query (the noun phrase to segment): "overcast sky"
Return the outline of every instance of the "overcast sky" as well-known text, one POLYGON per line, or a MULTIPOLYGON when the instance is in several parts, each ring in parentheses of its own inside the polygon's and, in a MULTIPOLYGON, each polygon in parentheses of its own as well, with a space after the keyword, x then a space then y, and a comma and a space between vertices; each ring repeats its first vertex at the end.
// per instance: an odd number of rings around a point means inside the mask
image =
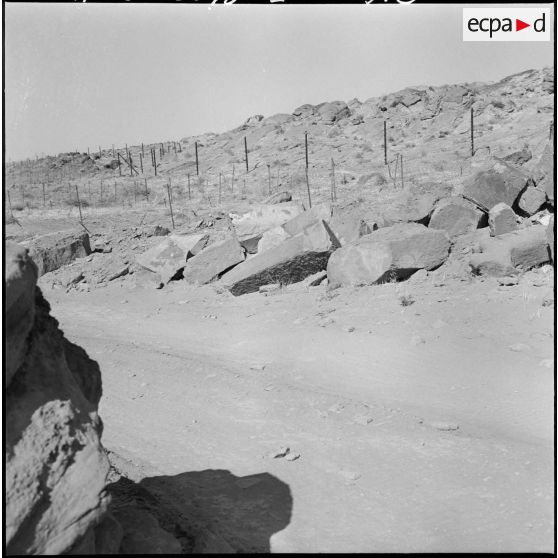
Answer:
POLYGON ((221 132, 240 125, 249 115, 289 112, 301 104, 336 100, 365 99, 409 86, 497 80, 522 70, 553 65, 553 43, 519 42, 474 43, 462 41, 462 5, 353 5, 242 5, 150 4, 5 4, 6 157, 13 159, 91 148, 175 139, 208 131, 221 132))

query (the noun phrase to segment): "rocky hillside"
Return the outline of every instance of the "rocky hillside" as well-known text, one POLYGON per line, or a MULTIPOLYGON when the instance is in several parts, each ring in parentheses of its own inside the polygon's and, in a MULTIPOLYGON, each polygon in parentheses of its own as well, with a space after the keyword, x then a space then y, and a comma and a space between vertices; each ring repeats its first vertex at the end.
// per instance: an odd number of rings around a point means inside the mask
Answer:
POLYGON ((25 207, 63 207, 76 204, 76 184, 83 205, 133 205, 144 200, 162 205, 167 201, 166 184, 170 183, 174 202, 178 208, 196 204, 214 206, 244 200, 258 201, 270 193, 282 189, 292 189, 296 199, 306 200, 305 153, 305 131, 308 136, 309 184, 313 201, 330 198, 333 178, 338 199, 345 201, 358 197, 376 204, 395 190, 408 186, 441 185, 445 188, 458 188, 462 179, 471 172, 470 108, 474 118, 474 147, 477 158, 490 154, 503 157, 526 148, 524 164, 528 171, 543 150, 550 136, 553 117, 553 68, 521 72, 495 83, 470 83, 437 87, 417 86, 363 101, 358 100, 325 102, 315 106, 306 104, 294 109, 291 114, 255 115, 233 130, 221 134, 210 133, 161 144, 143 144, 137 144, 124 147, 98 149, 91 147, 90 153, 68 153, 31 162, 10 163, 7 168, 10 202, 15 210, 25 207), (132 159, 133 171, 121 158, 119 171, 117 152, 132 159), (384 121, 387 129, 387 166, 384 162, 384 121), (158 164, 156 176, 152 161, 151 148, 158 164), (248 173, 245 160, 245 137, 248 150, 248 173), (196 143, 198 151, 198 176, 195 157, 196 143))

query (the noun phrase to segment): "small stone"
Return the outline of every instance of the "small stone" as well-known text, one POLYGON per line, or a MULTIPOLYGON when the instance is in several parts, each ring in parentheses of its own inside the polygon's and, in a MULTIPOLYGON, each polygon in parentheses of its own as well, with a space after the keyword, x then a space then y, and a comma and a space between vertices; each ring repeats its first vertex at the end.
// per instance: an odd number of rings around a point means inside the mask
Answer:
POLYGON ((262 371, 265 369, 266 365, 264 364, 255 364, 249 367, 252 370, 258 371, 262 371))
POLYGON ((455 431, 459 429, 459 425, 455 424, 456 423, 444 422, 433 422, 429 424, 434 428, 441 431, 455 431))
POLYGON ((294 461, 300 458, 300 454, 296 453, 289 453, 285 456, 285 460, 290 461, 294 461))
POLYGON ((342 329, 343 331, 348 332, 354 332, 355 330, 356 329, 352 326, 344 326, 342 329))
POLYGON ((356 423, 365 426, 372 422, 373 422, 373 418, 369 416, 365 415, 359 415, 355 417, 354 416, 353 421, 356 423))
POLYGON ((325 327, 334 323, 336 322, 332 319, 333 318, 327 317, 323 319, 317 324, 321 327, 325 327))
POLYGON ((510 286, 517 285, 519 281, 518 277, 516 276, 504 276, 506 277, 502 277, 498 278, 498 281, 499 285, 504 286, 510 286))
POLYGON ((290 449, 289 447, 282 447, 277 451, 273 452, 269 454, 271 458, 282 458, 286 456, 289 453, 290 449))

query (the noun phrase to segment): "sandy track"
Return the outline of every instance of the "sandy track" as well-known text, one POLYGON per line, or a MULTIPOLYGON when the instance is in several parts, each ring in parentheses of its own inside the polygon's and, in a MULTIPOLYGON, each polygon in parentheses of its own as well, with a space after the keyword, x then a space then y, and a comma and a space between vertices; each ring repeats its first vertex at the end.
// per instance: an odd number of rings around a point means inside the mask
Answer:
POLYGON ((527 282, 505 290, 490 281, 437 287, 429 285, 408 286, 417 302, 404 309, 397 301, 397 285, 339 291, 329 297, 322 288, 294 291, 266 297, 257 294, 234 298, 207 288, 193 289, 177 283, 161 291, 109 287, 89 293, 46 292, 68 338, 81 344, 102 365, 104 389, 100 412, 105 424, 104 445, 136 462, 149 465, 141 483, 181 508, 189 517, 202 517, 235 548, 281 551, 552 551, 553 376, 544 359, 552 359, 552 308, 540 307, 545 290, 527 282), (293 462, 268 456, 284 445, 301 456, 293 462), (267 473, 253 485, 239 488, 237 478, 267 473), (230 481, 217 482, 206 470, 218 470, 230 481), (205 489, 195 498, 192 483, 201 483, 205 489), (517 352, 509 348, 519 343, 527 344, 517 352), (318 324, 326 318, 334 320, 322 328, 318 324), (409 342, 417 335, 425 342, 409 342), (206 471, 199 480, 194 471, 206 471), (439 430, 457 425, 459 430, 439 430))

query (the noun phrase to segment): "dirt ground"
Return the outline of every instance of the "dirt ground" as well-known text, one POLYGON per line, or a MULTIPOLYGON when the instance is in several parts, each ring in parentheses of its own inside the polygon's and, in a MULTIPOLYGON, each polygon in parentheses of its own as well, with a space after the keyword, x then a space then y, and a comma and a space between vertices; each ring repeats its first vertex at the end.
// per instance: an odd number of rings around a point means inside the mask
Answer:
POLYGON ((104 423, 103 444, 125 461, 128 475, 196 521, 206 524, 234 550, 286 552, 507 552, 553 551, 554 421, 554 304, 542 302, 552 296, 553 269, 549 266, 523 274, 518 285, 501 287, 495 279, 460 281, 439 279, 330 291, 323 287, 291 286, 276 292, 235 297, 212 286, 195 288, 177 280, 159 291, 138 281, 117 282, 85 292, 45 288, 45 295, 66 336, 99 362, 103 376, 103 394, 99 411, 104 423))

